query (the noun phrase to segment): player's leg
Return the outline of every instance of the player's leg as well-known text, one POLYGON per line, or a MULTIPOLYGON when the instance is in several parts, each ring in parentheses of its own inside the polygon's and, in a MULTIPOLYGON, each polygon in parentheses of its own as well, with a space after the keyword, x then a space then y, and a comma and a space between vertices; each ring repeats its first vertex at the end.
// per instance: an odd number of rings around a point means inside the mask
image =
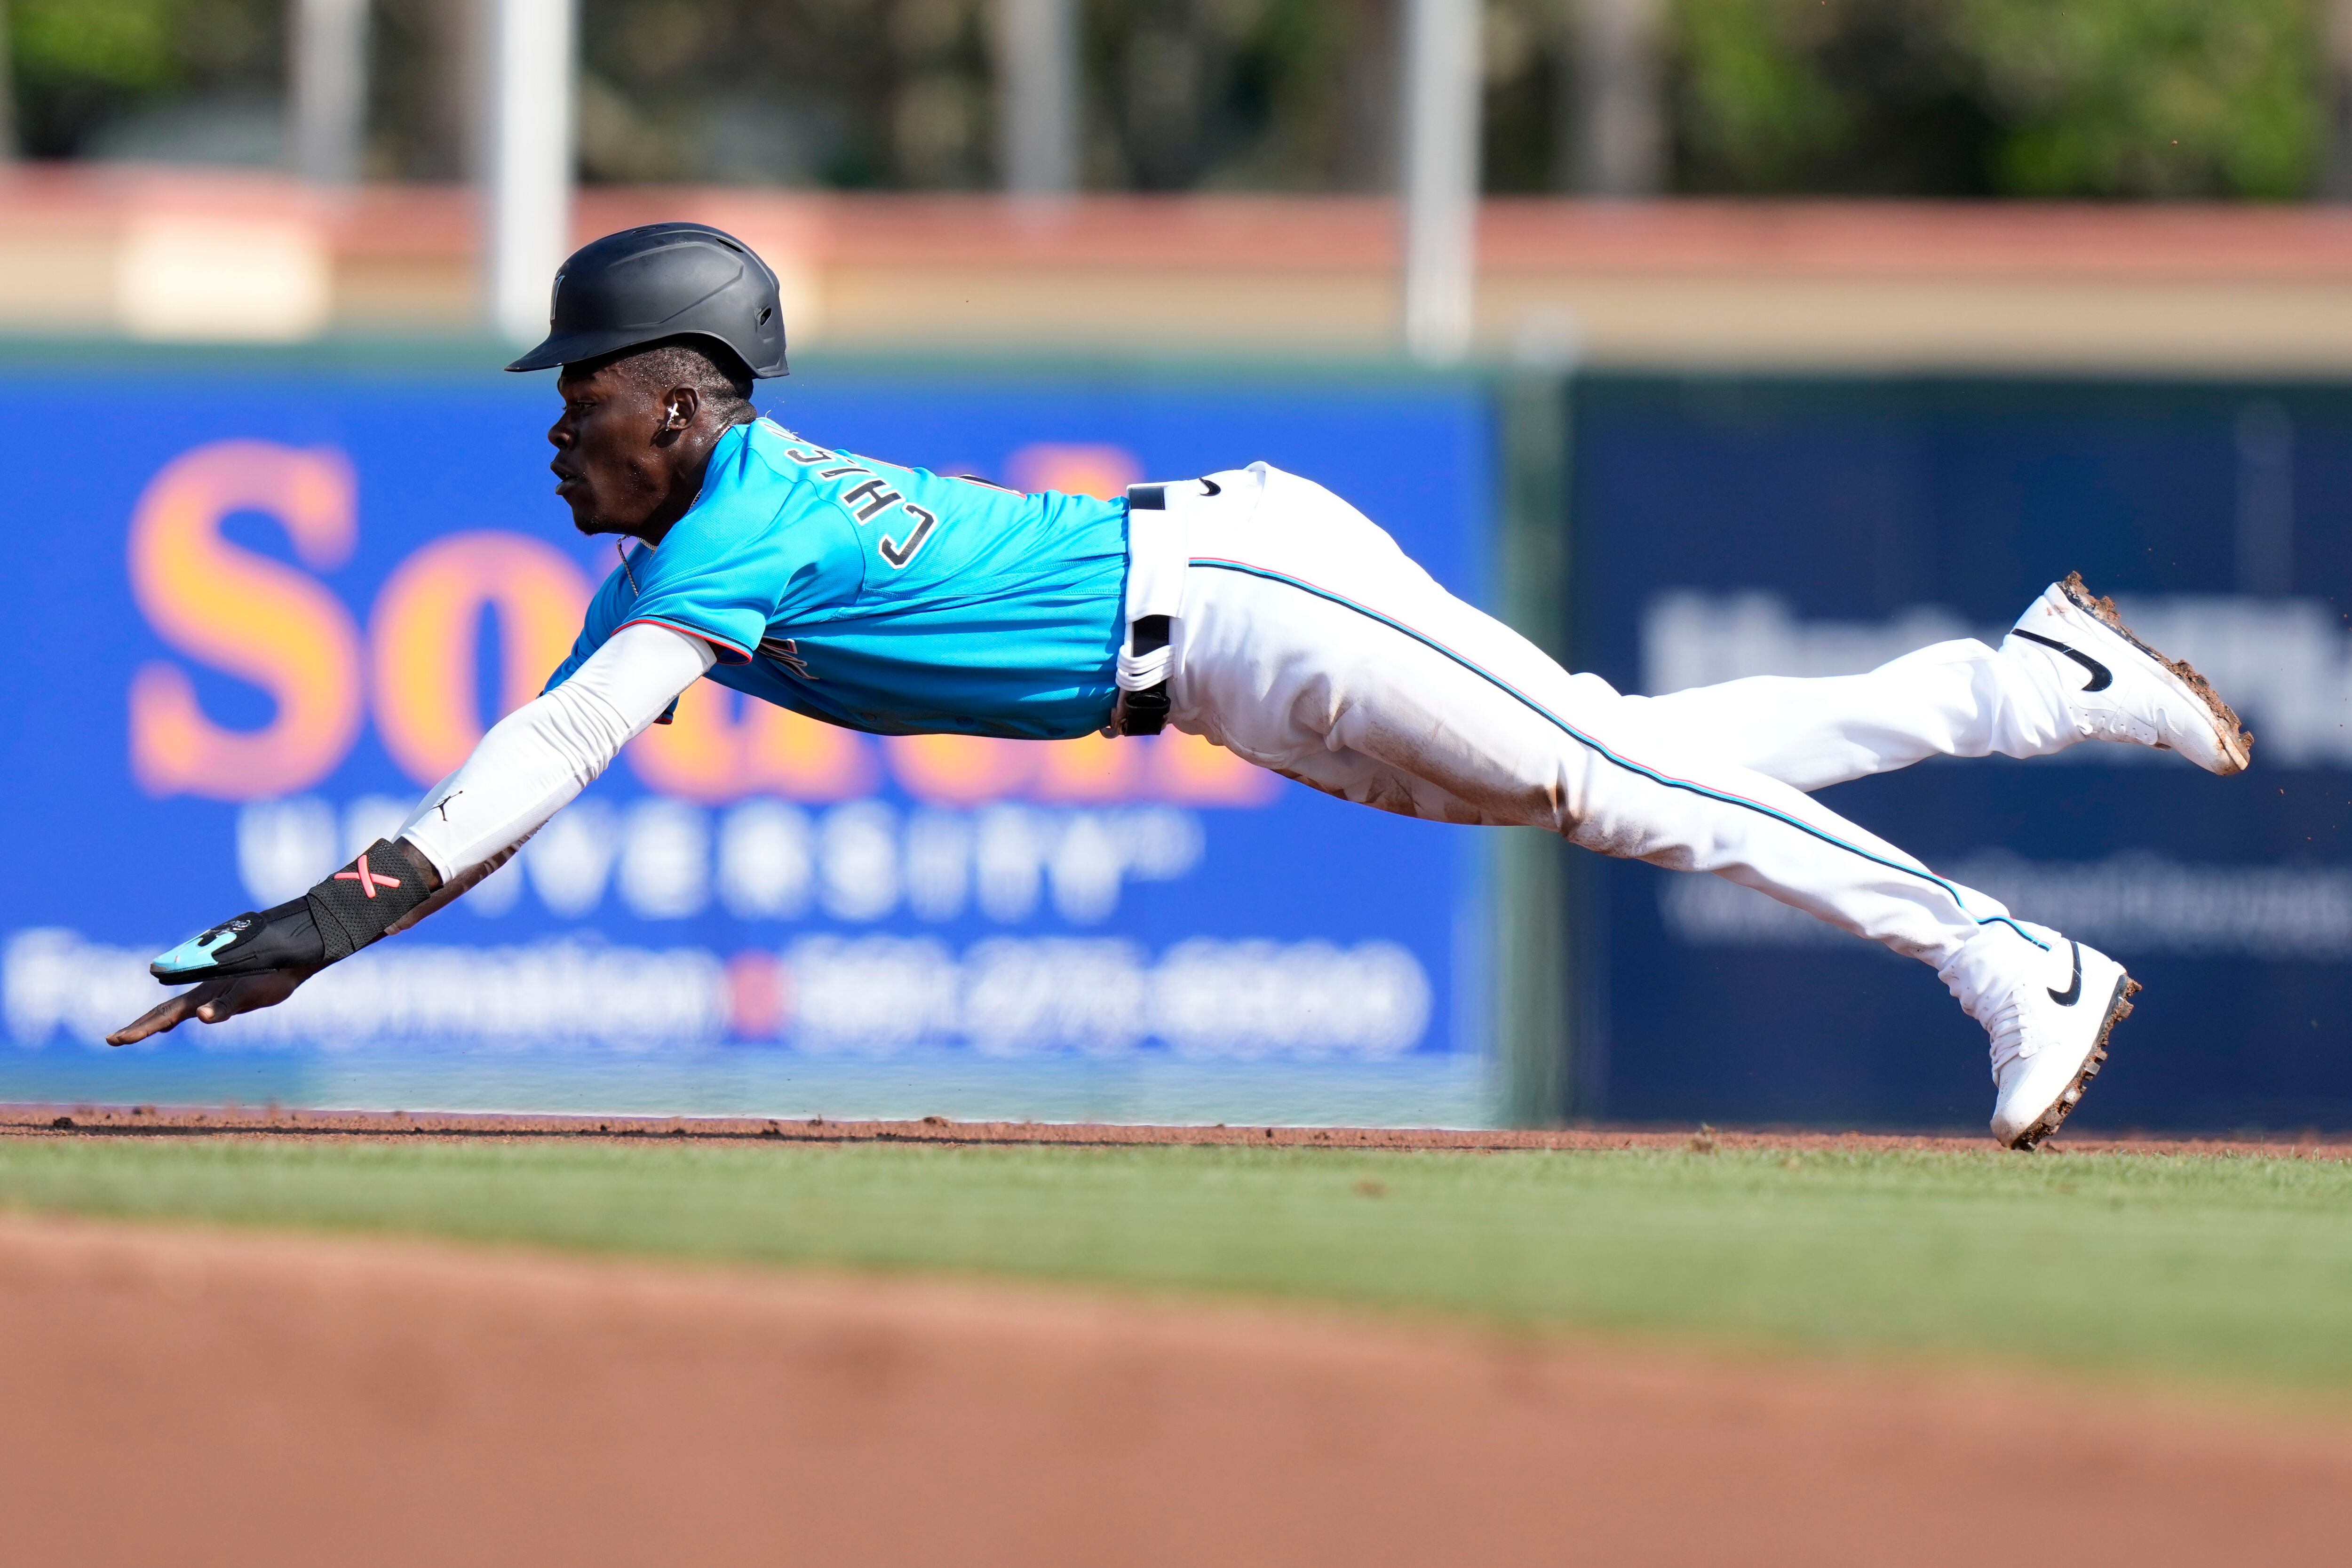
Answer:
POLYGON ((1173 721, 1265 765, 1361 803, 1446 820, 1546 826, 1601 852, 1725 876, 1936 966, 1968 1007, 1993 1031, 2005 1113, 1995 1128, 2011 1141, 2031 1141, 2055 1126, 2100 1056, 2105 1030, 2123 1009, 2121 967, 2011 919, 1999 902, 1954 883, 1789 786, 1727 761, 1658 723, 1654 705, 1625 700, 1595 678, 1570 676, 1516 634, 1444 592, 1373 526, 1326 490, 1275 470, 1216 476, 1231 499, 1195 515, 1185 609, 1179 624, 1173 721), (2053 1025, 2030 1006, 2034 987, 2059 998, 2077 961, 2093 1002, 2053 1025), (2064 1080, 2042 1082, 2063 1060, 2064 1080), (2039 1047, 2055 1027, 2058 1049, 2039 1047))
POLYGON ((2235 715, 2198 672, 2149 648, 2128 631, 2108 601, 2095 598, 2074 575, 2038 597, 1998 650, 1970 638, 1933 645, 1861 675, 1822 679, 1758 677, 1643 700, 1671 731, 1706 734, 1713 750, 1806 791, 1913 763, 1932 755, 2039 757, 2095 739, 2177 750, 2210 772, 2231 774, 2246 766, 2251 745, 2235 715))
POLYGON ((1666 730, 1707 736, 1710 750, 1803 791, 1906 766, 1934 755, 2037 757, 2065 749, 2082 739, 2056 680, 1971 638, 1924 647, 1863 675, 1826 678, 1755 677, 1633 701, 1649 708, 1666 730))
POLYGON ((1706 737, 1668 729, 1661 705, 1623 699, 1596 677, 1570 675, 1513 631, 1447 593, 1353 508, 1320 487, 1275 469, 1217 478, 1236 504, 1200 510, 1191 526, 1192 568, 1178 636, 1174 721, 1273 768, 1363 803, 1438 819, 1546 826, 1605 853, 1726 875, 1937 965, 2006 910, 1987 896, 1968 892, 1792 788, 1717 754, 1706 737))
POLYGON ((1966 890, 1795 789, 1712 754, 1698 738, 1669 735, 1601 683, 1571 677, 1467 605, 1331 589, 1299 572, 1276 577, 1246 574, 1188 597, 1174 721, 1275 770, 1358 803, 1444 821, 1546 826, 1591 849, 1679 869, 1713 872, 1756 888, 1839 926, 1940 967, 1987 923, 2004 923, 2008 911, 1990 897, 1966 890))

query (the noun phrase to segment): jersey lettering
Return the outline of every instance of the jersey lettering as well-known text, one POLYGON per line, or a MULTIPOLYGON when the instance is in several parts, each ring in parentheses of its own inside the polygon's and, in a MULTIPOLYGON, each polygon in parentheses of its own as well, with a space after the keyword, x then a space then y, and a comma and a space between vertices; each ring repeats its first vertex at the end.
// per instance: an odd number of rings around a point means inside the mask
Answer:
POLYGON ((937 514, 908 501, 901 509, 919 520, 917 525, 902 542, 885 536, 879 540, 878 549, 886 562, 895 570, 903 569, 913 560, 933 532, 938 521, 937 514))
POLYGON ((871 521, 887 507, 905 499, 898 491, 889 489, 879 478, 870 478, 844 493, 841 499, 844 504, 850 507, 857 521, 861 524, 871 521))
POLYGON ((795 462, 806 466, 833 459, 835 454, 822 448, 815 448, 806 451, 794 447, 788 447, 783 456, 795 462))

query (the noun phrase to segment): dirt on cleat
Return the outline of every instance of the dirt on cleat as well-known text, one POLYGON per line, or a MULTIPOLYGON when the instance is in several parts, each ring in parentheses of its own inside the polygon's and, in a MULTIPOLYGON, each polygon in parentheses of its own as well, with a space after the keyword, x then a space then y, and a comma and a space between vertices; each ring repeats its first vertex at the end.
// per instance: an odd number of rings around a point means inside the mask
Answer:
POLYGON ((2082 1098, 2089 1080, 2096 1077, 2108 1055, 2108 1042, 2115 1027, 2135 1010, 2130 998, 2142 989, 2141 984, 2126 975, 2119 984, 2091 1054, 2068 1088, 2042 1117, 2009 1147, 2020 1152, 2032 1151, 2058 1131, 2082 1098))
POLYGON ((2210 709, 2221 729, 2225 749, 2232 753, 2239 773, 2250 766, 2254 737, 2206 677, 2186 661, 2174 659, 2148 645, 2127 626, 2111 597, 2094 595, 2078 572, 2070 572, 2061 585, 2069 600, 2168 670, 2210 709))

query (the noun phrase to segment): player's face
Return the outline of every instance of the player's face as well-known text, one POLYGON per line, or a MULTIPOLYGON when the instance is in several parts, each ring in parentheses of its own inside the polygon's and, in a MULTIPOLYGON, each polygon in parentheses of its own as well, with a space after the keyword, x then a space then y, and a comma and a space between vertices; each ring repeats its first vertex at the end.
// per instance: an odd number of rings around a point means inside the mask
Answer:
POLYGON ((564 410, 547 435, 557 450, 550 467, 558 479, 557 492, 571 507, 576 527, 585 534, 642 533, 671 495, 680 452, 662 395, 608 365, 589 370, 566 367, 557 382, 564 410))

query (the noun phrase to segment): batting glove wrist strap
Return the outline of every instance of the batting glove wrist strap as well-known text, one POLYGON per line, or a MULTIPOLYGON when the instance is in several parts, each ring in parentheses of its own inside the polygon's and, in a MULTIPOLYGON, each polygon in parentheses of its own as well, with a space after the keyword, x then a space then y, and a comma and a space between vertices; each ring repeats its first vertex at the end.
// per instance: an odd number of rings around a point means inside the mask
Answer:
POLYGON ((165 984, 260 973, 282 968, 312 969, 339 960, 380 939, 393 924, 423 903, 429 895, 422 856, 403 843, 378 842, 303 897, 263 911, 248 911, 211 929, 156 959, 150 973, 165 984))
POLYGON ((313 888, 304 899, 323 946, 323 962, 334 963, 381 939, 394 923, 425 901, 431 892, 424 870, 424 857, 404 843, 378 839, 350 864, 313 888))

